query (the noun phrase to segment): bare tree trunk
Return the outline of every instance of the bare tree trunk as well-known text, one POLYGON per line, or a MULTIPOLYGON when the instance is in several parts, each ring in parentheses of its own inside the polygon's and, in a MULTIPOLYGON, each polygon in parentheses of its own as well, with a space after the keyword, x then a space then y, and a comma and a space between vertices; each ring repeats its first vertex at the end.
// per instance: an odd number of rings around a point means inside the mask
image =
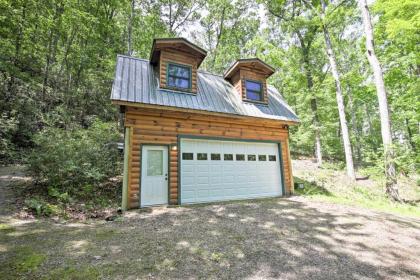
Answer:
POLYGON ((359 130, 357 124, 355 111, 355 107, 353 101, 353 97, 351 91, 349 91, 348 94, 350 110, 351 110, 351 124, 355 139, 354 147, 356 151, 357 164, 360 164, 361 162, 361 151, 359 138, 359 130))
MULTIPOLYGON (((340 79, 335 55, 333 50, 329 32, 327 27, 323 22, 322 29, 323 27, 323 32, 326 46, 326 50, 330 65, 332 74, 336 84, 336 96, 339 114, 342 135, 345 154, 347 171, 347 175, 351 180, 355 180, 355 174, 352 155, 351 145, 345 111, 344 101, 340 79)), ((321 0, 322 11, 321 16, 324 23, 325 21, 325 14, 326 6, 324 0, 321 0)))
POLYGON ((132 27, 134 15, 135 4, 135 0, 132 0, 131 3, 131 7, 129 19, 128 24, 127 49, 127 55, 130 56, 132 55, 132 27))
POLYGON ((383 78, 382 69, 379 61, 376 56, 374 49, 374 40, 370 14, 366 0, 358 0, 358 4, 362 15, 363 22, 366 39, 366 55, 373 71, 379 106, 381 125, 381 131, 384 150, 385 175, 386 177, 386 193, 393 199, 397 201, 401 200, 398 189, 396 175, 396 171, 394 161, 394 153, 392 145, 391 125, 386 90, 383 78))

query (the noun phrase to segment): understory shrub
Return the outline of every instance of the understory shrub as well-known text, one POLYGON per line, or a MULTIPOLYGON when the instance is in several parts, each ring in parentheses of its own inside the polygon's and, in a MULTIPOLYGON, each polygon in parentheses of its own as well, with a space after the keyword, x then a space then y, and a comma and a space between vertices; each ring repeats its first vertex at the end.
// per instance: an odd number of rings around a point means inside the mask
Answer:
POLYGON ((36 146, 29 158, 29 170, 38 181, 43 184, 48 186, 48 192, 50 196, 59 198, 61 200, 68 200, 68 195, 83 193, 87 188, 93 193, 93 188, 110 178, 115 176, 121 174, 122 163, 122 159, 117 149, 116 143, 120 138, 116 125, 95 120, 89 128, 73 128, 69 130, 54 128, 45 128, 35 136, 35 142, 36 146), (94 186, 88 188, 85 186, 94 186))

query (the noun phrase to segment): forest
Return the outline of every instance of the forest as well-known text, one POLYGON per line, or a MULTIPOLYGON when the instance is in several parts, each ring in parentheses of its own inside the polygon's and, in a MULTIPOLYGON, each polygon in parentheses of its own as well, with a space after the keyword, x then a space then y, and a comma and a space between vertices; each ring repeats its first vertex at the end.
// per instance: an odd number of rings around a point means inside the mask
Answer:
POLYGON ((301 120, 300 124, 291 128, 291 151, 293 156, 313 157, 320 167, 331 161, 344 168, 352 181, 356 178, 355 171, 364 168, 372 174, 381 174, 386 177, 386 193, 395 200, 399 200, 397 177, 418 175, 420 158, 418 151, 420 144, 420 2, 416 0, 273 0, 195 0, 0 0, 0 163, 29 163, 33 172, 53 186, 49 191, 54 194, 55 189, 87 188, 121 172, 118 153, 107 144, 122 141, 118 109, 110 103, 110 98, 117 53, 148 59, 153 38, 184 37, 209 51, 201 70, 222 74, 237 58, 258 57, 276 69, 276 73, 269 79, 269 83, 276 86, 301 120))

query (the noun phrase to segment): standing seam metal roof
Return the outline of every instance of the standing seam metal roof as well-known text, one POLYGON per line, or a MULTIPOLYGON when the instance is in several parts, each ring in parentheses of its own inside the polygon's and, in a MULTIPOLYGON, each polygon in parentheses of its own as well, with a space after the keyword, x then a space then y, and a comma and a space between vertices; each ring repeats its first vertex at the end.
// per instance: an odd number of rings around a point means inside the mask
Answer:
POLYGON ((114 82, 112 88, 111 99, 115 101, 122 101, 165 106, 172 107, 206 111, 270 119, 298 122, 298 118, 291 108, 287 105, 280 93, 272 86, 268 85, 268 105, 247 102, 243 102, 241 97, 230 83, 225 80, 222 76, 202 71, 198 71, 197 80, 197 85, 198 89, 197 94, 191 94, 160 88, 157 74, 148 60, 141 59, 120 55, 118 55, 114 82))

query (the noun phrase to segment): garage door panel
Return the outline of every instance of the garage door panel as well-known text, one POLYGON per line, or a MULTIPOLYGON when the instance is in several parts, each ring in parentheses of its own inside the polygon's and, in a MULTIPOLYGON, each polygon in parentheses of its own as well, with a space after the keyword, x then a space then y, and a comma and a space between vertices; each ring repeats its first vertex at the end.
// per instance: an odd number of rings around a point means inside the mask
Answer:
MULTIPOLYGON (((184 160, 181 156, 181 187, 181 203, 189 203, 206 202, 227 200, 277 196, 281 195, 281 188, 280 163, 278 157, 278 146, 274 143, 256 143, 236 141, 202 140, 200 139, 182 139, 180 147, 181 154, 186 152, 193 153, 193 160, 184 160), (198 160, 198 153, 207 155, 207 160, 198 160), (224 160, 224 154, 231 155, 233 160, 224 160), (269 155, 276 155, 276 161, 269 161, 269 155), (255 161, 248 161, 248 155, 254 155, 255 161), (267 161, 259 161, 259 155, 264 155, 267 161), (214 158, 210 154, 215 154, 214 158)), ((206 157, 202 155, 201 158, 206 157)))

